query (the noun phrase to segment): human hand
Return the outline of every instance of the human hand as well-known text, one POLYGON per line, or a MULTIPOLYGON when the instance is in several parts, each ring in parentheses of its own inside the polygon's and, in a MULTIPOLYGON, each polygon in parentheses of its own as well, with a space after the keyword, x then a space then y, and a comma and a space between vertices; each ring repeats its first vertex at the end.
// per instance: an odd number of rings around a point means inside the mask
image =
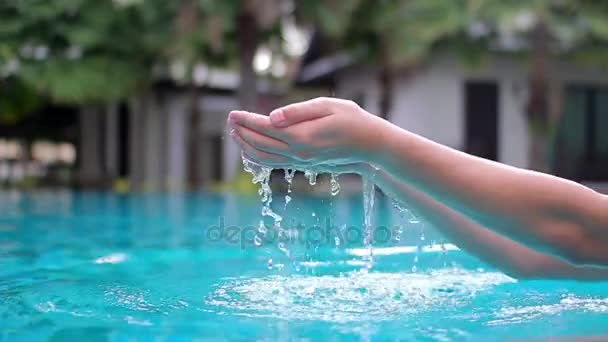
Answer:
POLYGON ((277 109, 267 116, 241 111, 232 111, 227 122, 233 129, 231 134, 249 158, 261 164, 274 167, 309 168, 316 165, 339 165, 369 162, 377 147, 381 145, 383 127, 387 123, 380 118, 365 111, 352 101, 330 98, 318 98, 309 101, 293 104, 277 109))

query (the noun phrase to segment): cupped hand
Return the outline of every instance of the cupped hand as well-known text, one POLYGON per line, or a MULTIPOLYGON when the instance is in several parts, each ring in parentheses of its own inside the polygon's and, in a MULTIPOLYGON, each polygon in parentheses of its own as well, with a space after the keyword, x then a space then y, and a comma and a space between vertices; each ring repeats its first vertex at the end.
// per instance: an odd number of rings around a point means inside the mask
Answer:
POLYGON ((249 158, 261 164, 274 167, 285 167, 306 168, 323 165, 341 165, 368 162, 376 147, 382 142, 382 127, 385 121, 365 111, 352 101, 330 98, 319 98, 308 101, 293 104, 277 109, 267 116, 241 111, 230 112, 228 122, 232 129, 231 134, 249 158))

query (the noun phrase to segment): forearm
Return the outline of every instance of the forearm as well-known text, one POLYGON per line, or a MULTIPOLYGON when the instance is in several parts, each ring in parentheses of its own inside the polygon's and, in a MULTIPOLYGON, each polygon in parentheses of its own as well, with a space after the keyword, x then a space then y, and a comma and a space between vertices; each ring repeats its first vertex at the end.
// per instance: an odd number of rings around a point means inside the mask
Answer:
POLYGON ((382 128, 376 153, 372 153, 370 161, 379 166, 400 181, 407 183, 488 228, 524 244, 573 261, 608 266, 608 210, 605 197, 576 183, 544 174, 512 167, 472 156, 436 143, 387 123, 382 128))
POLYGON ((572 265, 557 258, 537 252, 517 242, 486 229, 479 224, 433 199, 429 196, 398 180, 381 170, 375 170, 372 177, 377 186, 387 195, 404 203, 422 216, 445 236, 449 240, 460 248, 514 277, 528 279, 536 278, 555 279, 602 280, 608 279, 608 269, 572 265))

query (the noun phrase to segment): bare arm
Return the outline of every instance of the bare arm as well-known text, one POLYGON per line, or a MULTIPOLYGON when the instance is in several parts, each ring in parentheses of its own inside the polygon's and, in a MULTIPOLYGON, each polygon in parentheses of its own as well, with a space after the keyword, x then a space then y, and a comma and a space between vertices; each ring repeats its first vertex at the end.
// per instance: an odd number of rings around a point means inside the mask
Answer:
POLYGON ((377 124, 382 133, 376 152, 371 156, 372 162, 384 169, 401 182, 411 184, 415 188, 492 230, 528 246, 560 257, 572 263, 608 266, 608 198, 581 185, 567 180, 545 174, 516 168, 472 156, 439 144, 404 130, 387 122, 377 124))
POLYGON ((608 197, 576 183, 549 175, 513 167, 479 158, 436 143, 398 127, 363 110, 353 102, 336 99, 320 98, 279 108, 267 116, 238 111, 230 114, 229 123, 234 129, 233 136, 249 156, 267 165, 338 165, 356 162, 364 162, 378 166, 399 181, 408 185, 455 210, 484 227, 529 247, 554 255, 574 264, 608 266, 608 197))
POLYGON ((486 229, 479 224, 442 204, 430 197, 408 185, 398 181, 392 176, 381 170, 370 172, 375 183, 384 193, 407 204, 441 232, 446 237, 460 248, 503 271, 514 278, 523 279, 569 279, 589 281, 602 280, 608 280, 608 269, 589 266, 575 266, 550 255, 537 252, 517 242, 486 229))

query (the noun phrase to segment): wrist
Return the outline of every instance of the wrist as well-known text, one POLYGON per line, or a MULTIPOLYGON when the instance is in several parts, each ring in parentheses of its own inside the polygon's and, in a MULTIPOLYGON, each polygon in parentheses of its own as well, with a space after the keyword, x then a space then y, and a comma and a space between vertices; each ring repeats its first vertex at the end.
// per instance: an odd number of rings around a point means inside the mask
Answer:
POLYGON ((390 155, 389 148, 391 144, 390 139, 391 132, 393 129, 394 125, 382 118, 372 114, 369 114, 371 119, 363 129, 363 135, 357 142, 360 153, 360 162, 367 164, 369 167, 374 168, 374 165, 381 166, 385 155, 390 155))

